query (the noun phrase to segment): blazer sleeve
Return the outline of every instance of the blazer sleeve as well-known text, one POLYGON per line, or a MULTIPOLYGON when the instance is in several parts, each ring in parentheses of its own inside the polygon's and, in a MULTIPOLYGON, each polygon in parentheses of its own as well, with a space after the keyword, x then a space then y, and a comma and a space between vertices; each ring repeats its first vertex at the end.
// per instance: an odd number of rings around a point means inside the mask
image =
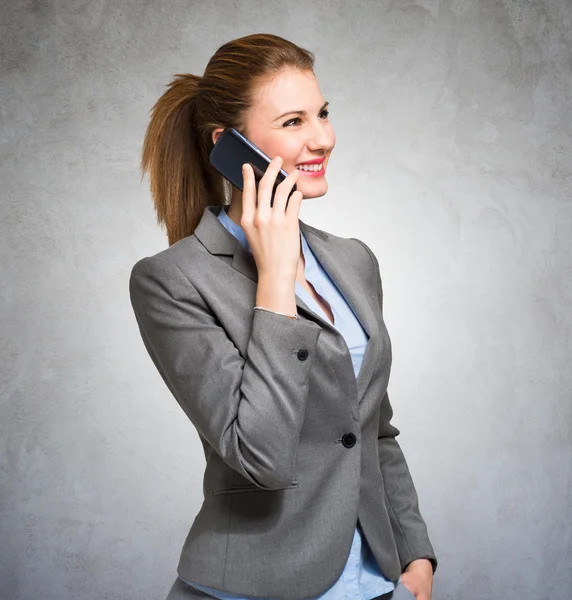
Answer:
MULTIPOLYGON (((405 457, 396 437, 400 432, 391 422, 393 411, 387 390, 381 401, 378 434, 378 448, 380 467, 384 483, 386 502, 391 520, 403 572, 409 563, 420 558, 427 558, 431 563, 435 573, 438 562, 429 538, 426 524, 420 513, 418 497, 405 457)), ((383 291, 378 260, 368 246, 360 240, 353 238, 360 242, 369 253, 375 267, 376 289, 380 309, 383 315, 383 291)))
POLYGON ((295 477, 297 449, 305 411, 310 372, 316 353, 316 347, 321 328, 315 323, 301 319, 296 320, 268 311, 253 310, 250 336, 244 357, 239 351, 190 281, 170 259, 160 254, 138 260, 132 269, 129 282, 130 299, 144 345, 164 381, 198 432, 228 465, 257 486, 266 489, 277 489, 289 486, 295 477))

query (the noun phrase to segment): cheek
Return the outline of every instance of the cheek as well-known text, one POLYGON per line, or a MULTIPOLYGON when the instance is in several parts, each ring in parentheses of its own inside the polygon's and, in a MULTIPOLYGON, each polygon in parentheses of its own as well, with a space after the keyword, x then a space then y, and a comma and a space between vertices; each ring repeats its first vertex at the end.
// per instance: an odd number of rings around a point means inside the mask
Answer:
POLYGON ((301 145, 293 140, 286 141, 282 140, 278 143, 274 143, 271 147, 272 151, 271 157, 278 155, 282 157, 284 166, 293 166, 298 158, 301 151, 301 145))
POLYGON ((274 136, 271 135, 253 136, 249 139, 257 146, 268 156, 272 159, 273 158, 278 155, 282 157, 286 163, 287 159, 285 153, 285 144, 274 136))

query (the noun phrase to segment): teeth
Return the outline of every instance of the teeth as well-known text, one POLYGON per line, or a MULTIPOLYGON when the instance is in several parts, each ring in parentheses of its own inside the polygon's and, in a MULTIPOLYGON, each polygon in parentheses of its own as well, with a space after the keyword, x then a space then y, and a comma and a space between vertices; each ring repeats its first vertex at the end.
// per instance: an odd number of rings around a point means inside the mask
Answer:
POLYGON ((321 164, 305 165, 300 165, 296 166, 297 169, 305 171, 319 171, 322 169, 323 163, 319 163, 321 164))

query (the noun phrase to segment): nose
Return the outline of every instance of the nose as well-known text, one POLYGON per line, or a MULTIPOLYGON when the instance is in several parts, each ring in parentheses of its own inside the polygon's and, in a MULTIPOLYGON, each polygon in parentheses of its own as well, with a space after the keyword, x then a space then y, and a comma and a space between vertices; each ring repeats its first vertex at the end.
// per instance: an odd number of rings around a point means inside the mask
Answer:
POLYGON ((318 120, 319 121, 312 121, 311 127, 308 131, 308 136, 306 140, 306 146, 310 151, 315 152, 322 150, 325 153, 329 152, 333 148, 335 141, 335 136, 331 124, 322 122, 318 120))

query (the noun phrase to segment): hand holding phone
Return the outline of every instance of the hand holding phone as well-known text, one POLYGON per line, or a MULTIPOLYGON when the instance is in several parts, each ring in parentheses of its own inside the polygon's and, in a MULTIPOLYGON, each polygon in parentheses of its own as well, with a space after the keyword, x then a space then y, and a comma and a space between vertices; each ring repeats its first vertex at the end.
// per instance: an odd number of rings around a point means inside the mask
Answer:
POLYGON ((273 311, 291 315, 297 314, 295 283, 301 251, 298 216, 303 196, 296 188, 296 182, 300 176, 296 168, 289 174, 282 170, 282 157, 276 157, 272 160, 249 140, 234 129, 230 128, 223 131, 210 154, 210 162, 223 176, 242 192, 242 212, 240 224, 244 230, 258 270, 258 281, 255 306, 261 306, 273 311))
POLYGON ((295 168, 289 175, 282 168, 282 157, 276 157, 272 160, 249 140, 231 127, 223 131, 210 154, 210 162, 222 175, 242 191, 242 214, 241 223, 257 265, 259 278, 269 282, 268 289, 274 290, 274 304, 279 303, 282 298, 292 296, 291 302, 295 313, 295 282, 301 250, 298 216, 303 196, 295 187, 300 174, 295 168))
POLYGON ((250 247, 256 262, 260 280, 266 278, 272 281, 278 296, 282 293, 287 294, 294 291, 301 249, 298 217, 303 195, 300 191, 291 191, 300 174, 295 170, 274 188, 276 176, 282 164, 282 157, 274 157, 259 183, 257 192, 255 185, 254 171, 248 163, 244 167, 244 187, 242 197, 242 212, 241 225, 245 231, 250 247), (274 193, 274 206, 270 205, 271 193, 274 193))

